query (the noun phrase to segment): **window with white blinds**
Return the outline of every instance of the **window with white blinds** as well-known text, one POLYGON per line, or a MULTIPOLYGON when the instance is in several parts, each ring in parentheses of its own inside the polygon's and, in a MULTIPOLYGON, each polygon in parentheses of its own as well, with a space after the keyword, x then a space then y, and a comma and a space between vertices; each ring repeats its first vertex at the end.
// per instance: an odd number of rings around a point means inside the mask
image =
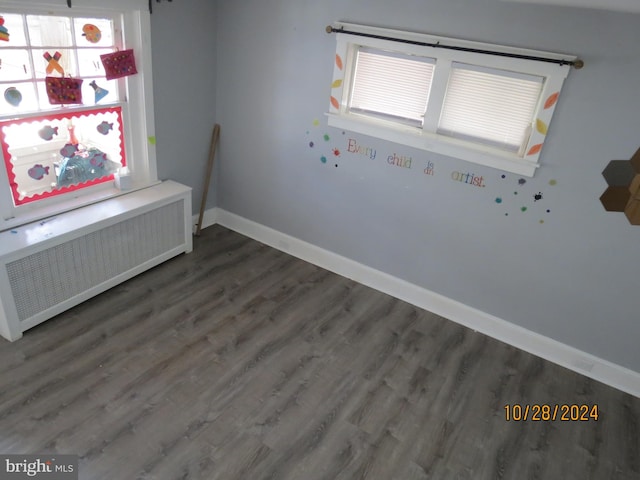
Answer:
POLYGON ((531 177, 540 165, 539 160, 549 129, 549 125, 570 65, 542 61, 541 58, 570 62, 577 57, 523 49, 345 23, 335 25, 337 45, 328 117, 329 125, 417 148, 531 177), (452 48, 439 48, 440 43, 452 48))
POLYGON ((357 53, 352 93, 350 99, 350 111, 357 112, 392 119, 409 124, 422 126, 430 90, 435 59, 415 57, 368 49, 360 49, 357 53))
POLYGON ((528 139, 535 111, 541 95, 543 78, 501 70, 491 69, 470 65, 454 63, 451 69, 438 129, 440 134, 495 146, 508 151, 520 152, 528 139))

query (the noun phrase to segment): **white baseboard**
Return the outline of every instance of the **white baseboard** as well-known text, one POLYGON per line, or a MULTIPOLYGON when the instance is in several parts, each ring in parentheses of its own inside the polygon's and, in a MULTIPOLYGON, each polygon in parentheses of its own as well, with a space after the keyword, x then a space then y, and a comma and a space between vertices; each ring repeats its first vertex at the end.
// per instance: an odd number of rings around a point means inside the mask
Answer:
MULTIPOLYGON (((212 208, 204 211, 202 224, 201 229, 211 226, 217 223, 217 217, 219 210, 218 208, 212 208)), ((197 229, 199 217, 199 214, 197 214, 192 216, 192 233, 196 234, 195 233, 197 229)))
POLYGON ((260 242, 402 300, 520 349, 640 398, 640 373, 610 362, 466 305, 447 297, 433 292, 324 249, 222 209, 215 208, 208 211, 203 222, 203 227, 216 223, 260 242))

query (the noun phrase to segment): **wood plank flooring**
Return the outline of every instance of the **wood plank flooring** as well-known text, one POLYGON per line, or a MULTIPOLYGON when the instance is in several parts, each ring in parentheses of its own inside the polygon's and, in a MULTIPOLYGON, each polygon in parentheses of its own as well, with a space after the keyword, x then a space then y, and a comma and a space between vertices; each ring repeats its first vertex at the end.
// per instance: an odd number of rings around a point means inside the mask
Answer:
POLYGON ((192 254, 180 256, 27 332, 23 339, 13 344, 0 339, 0 453, 51 453, 79 455, 80 479, 219 479, 223 480, 446 479, 640 479, 640 400, 246 238, 216 225, 203 231, 192 254), (599 421, 505 421, 505 404, 598 404, 599 421))

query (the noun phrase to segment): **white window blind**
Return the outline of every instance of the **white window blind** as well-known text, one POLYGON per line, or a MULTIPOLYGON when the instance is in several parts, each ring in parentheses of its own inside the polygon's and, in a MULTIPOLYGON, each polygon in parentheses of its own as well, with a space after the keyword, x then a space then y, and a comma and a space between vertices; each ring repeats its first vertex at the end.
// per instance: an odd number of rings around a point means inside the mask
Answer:
POLYGON ((349 108, 351 112, 369 114, 383 118, 387 117, 414 125, 422 126, 432 80, 434 68, 434 59, 415 57, 377 50, 360 48, 357 52, 357 56, 352 91, 349 108))
POLYGON ((505 150, 516 152, 520 151, 528 139, 534 115, 538 105, 543 85, 542 77, 458 63, 453 63, 439 123, 438 133, 453 137, 495 146, 505 150))

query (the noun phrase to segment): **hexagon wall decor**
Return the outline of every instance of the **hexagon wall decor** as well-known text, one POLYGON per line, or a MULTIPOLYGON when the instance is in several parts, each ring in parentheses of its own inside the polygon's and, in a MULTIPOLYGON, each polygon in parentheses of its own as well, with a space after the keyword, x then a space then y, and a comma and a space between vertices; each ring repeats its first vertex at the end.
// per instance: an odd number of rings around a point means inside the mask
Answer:
POLYGON ((630 160, 611 160, 602 173, 608 185, 608 187, 599 199, 607 211, 624 212, 627 218, 632 225, 640 225, 640 147, 630 160))

